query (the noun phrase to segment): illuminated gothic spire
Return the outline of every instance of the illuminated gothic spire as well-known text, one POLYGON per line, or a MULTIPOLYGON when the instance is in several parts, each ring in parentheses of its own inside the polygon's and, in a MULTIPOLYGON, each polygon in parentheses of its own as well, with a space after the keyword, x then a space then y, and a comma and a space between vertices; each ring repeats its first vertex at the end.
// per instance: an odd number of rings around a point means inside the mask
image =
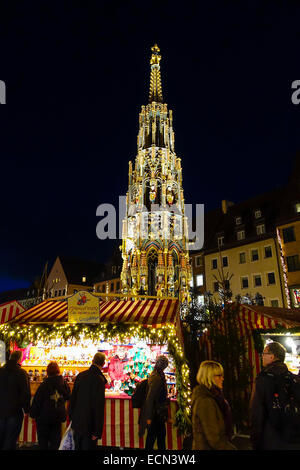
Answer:
POLYGON ((151 49, 152 53, 150 61, 151 68, 150 83, 149 99, 149 103, 155 102, 162 103, 163 101, 161 82, 160 63, 161 57, 159 48, 156 43, 151 49))

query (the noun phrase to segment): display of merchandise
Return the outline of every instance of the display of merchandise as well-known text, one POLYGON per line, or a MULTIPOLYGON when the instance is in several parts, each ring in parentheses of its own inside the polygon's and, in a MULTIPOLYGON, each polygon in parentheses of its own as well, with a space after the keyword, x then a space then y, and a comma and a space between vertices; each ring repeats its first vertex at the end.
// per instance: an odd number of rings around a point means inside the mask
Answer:
POLYGON ((117 394, 124 393, 131 396, 139 382, 149 377, 154 368, 155 362, 158 355, 163 354, 167 355, 169 361, 169 365, 165 372, 169 398, 176 398, 176 382, 174 361, 170 356, 165 345, 161 346, 150 344, 135 338, 128 338, 125 344, 102 341, 96 344, 88 341, 76 343, 75 339, 65 346, 59 343, 48 345, 39 343, 35 346, 29 345, 26 349, 26 355, 24 352, 22 366, 27 370, 31 382, 42 382, 46 376, 46 368, 50 361, 56 361, 61 369, 62 376, 69 383, 73 383, 79 372, 90 367, 94 354, 99 351, 104 353, 106 357, 106 361, 103 368, 103 372, 108 382, 106 386, 107 393, 117 394))

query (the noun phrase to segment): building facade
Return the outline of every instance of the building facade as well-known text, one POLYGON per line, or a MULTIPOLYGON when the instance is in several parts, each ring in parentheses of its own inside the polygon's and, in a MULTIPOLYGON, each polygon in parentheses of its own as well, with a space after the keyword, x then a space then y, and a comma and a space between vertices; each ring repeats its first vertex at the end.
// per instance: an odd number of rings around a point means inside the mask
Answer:
POLYGON ((220 288, 222 283, 232 291, 232 300, 239 298, 242 303, 262 303, 266 306, 295 308, 300 306, 300 193, 298 179, 294 179, 284 186, 243 202, 237 204, 224 200, 218 209, 205 213, 205 237, 203 249, 199 252, 192 252, 191 257, 193 269, 193 284, 195 288, 197 274, 202 274, 201 281, 204 285, 196 290, 201 302, 205 293, 211 294, 214 300, 220 301, 220 288))

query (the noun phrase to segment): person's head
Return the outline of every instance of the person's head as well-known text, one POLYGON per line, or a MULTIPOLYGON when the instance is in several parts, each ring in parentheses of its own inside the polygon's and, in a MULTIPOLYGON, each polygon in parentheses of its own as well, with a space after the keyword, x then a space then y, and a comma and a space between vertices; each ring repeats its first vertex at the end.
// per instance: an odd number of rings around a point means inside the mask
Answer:
POLYGON ((169 362, 167 357, 163 355, 161 355, 157 357, 155 363, 155 369, 161 370, 162 371, 168 367, 169 362))
POLYGON ((275 361, 279 361, 283 363, 285 359, 286 350, 285 349, 280 343, 276 342, 271 342, 266 345, 262 354, 263 362, 263 366, 265 367, 275 361))
POLYGON ((57 363, 53 361, 49 363, 46 370, 48 378, 49 377, 56 376, 60 375, 60 369, 57 363))
POLYGON ((223 388, 224 374, 223 366, 219 363, 214 361, 203 361, 200 365, 196 378, 198 383, 203 385, 210 389, 215 385, 221 389, 223 388))
POLYGON ((105 363, 106 357, 104 353, 98 352, 94 355, 93 359, 92 364, 97 366, 98 368, 102 368, 105 363))
POLYGON ((13 351, 10 355, 10 360, 15 361, 17 363, 21 363, 22 359, 22 355, 23 355, 21 350, 17 350, 13 351))

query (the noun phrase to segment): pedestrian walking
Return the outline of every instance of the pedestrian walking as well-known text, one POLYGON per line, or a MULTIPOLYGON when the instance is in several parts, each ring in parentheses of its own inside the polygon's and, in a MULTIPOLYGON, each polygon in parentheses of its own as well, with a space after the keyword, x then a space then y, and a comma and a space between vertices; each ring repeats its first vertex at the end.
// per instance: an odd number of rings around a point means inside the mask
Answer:
POLYGON ((148 379, 148 389, 145 401, 141 409, 139 421, 140 427, 139 432, 139 436, 143 438, 146 428, 148 429, 145 447, 147 449, 152 449, 156 440, 157 440, 157 446, 159 450, 166 450, 166 445, 165 441, 166 433, 166 423, 168 419, 168 408, 167 387, 165 375, 163 371, 168 367, 168 360, 166 356, 161 355, 157 357, 154 368, 148 379))
POLYGON ((70 397, 70 389, 68 385, 64 380, 60 372, 59 365, 55 362, 50 362, 46 368, 47 376, 43 382, 38 388, 32 402, 30 410, 30 416, 36 421, 38 441, 40 450, 58 450, 60 444, 62 423, 66 421, 67 416, 66 409, 66 402, 70 397))
POLYGON ((31 394, 30 389, 29 378, 27 374, 21 367, 22 352, 19 350, 12 352, 8 361, 0 370, 0 450, 15 450, 18 438, 21 431, 24 415, 29 412, 31 394))
POLYGON ((105 363, 105 354, 97 352, 94 357, 91 365, 89 369, 78 374, 75 381, 70 401, 69 415, 72 422, 71 426, 74 432, 75 450, 92 450, 96 449, 98 439, 101 439, 104 421, 105 393, 105 385, 107 381, 101 370, 105 363))
POLYGON ((196 379, 199 384, 194 389, 192 395, 192 419, 193 437, 192 450, 236 450, 236 447, 232 444, 233 430, 231 410, 229 404, 223 394, 223 390, 224 372, 221 364, 214 361, 205 361, 200 364, 196 379))
POLYGON ((300 424, 299 420, 300 398, 300 386, 299 377, 291 373, 284 362, 286 351, 284 347, 278 342, 271 342, 265 346, 262 356, 263 369, 256 378, 252 393, 250 404, 250 432, 252 445, 254 450, 300 450, 300 424))

